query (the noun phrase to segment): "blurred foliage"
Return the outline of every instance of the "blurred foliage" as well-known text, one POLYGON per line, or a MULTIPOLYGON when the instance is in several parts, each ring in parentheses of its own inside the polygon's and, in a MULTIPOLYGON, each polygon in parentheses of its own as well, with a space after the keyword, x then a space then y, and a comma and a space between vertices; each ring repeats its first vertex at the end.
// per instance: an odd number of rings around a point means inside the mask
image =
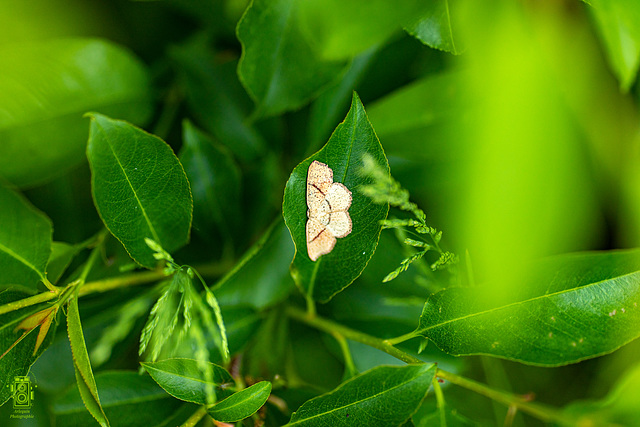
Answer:
MULTIPOLYGON (((29 425, 151 425, 178 425, 198 414, 206 426, 216 417, 243 425, 278 425, 328 417, 325 405, 339 406, 342 398, 374 395, 393 425, 540 425, 544 424, 631 425, 640 418, 637 363, 639 319, 636 298, 640 293, 636 251, 612 251, 640 246, 640 135, 639 131, 640 3, 633 0, 414 1, 258 0, 2 0, 0 4, 0 347, 1 403, 11 398, 10 381, 29 372, 36 389, 29 425), (353 232, 316 263, 306 258, 305 174, 314 158, 328 163, 353 194, 353 232), (517 411, 447 381, 433 388, 436 361, 440 368, 505 392, 535 397, 549 416, 531 416, 523 402, 517 411), (404 363, 375 347, 290 312, 307 304, 309 312, 378 338, 397 340, 397 350, 424 365, 392 367, 404 363), (163 366, 161 381, 143 373, 138 353, 141 333, 151 344, 146 356, 163 366), (382 170, 370 164, 362 176, 363 153, 373 154, 382 170), (387 378, 398 386, 398 395, 377 388, 387 378), (67 306, 72 310, 71 346, 65 333, 67 306), (175 257, 175 269, 163 272, 159 264, 175 257), (185 396, 210 404, 208 415, 185 396), (95 237, 105 226, 113 233, 103 242, 95 237), (578 349, 578 335, 594 345, 578 349), (565 253, 595 250, 604 253, 571 255, 565 253), (149 249, 145 236, 163 246, 149 249), (411 394, 404 407, 393 400, 411 394), (231 358, 226 360, 226 336, 231 358)), ((357 405, 341 414, 345 425, 364 425, 379 413, 357 405)), ((0 407, 0 425, 22 425, 10 402, 0 407)))

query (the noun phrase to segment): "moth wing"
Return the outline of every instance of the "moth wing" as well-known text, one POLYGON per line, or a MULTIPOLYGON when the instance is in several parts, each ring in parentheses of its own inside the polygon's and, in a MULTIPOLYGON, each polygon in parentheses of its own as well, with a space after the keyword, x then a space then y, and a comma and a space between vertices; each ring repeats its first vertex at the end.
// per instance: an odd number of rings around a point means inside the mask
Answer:
POLYGON ((307 246, 309 258, 313 261, 315 261, 322 255, 330 253, 333 249, 336 243, 336 238, 325 228, 327 227, 322 224, 311 217, 306 224, 306 230, 307 246))
POLYGON ((333 182, 333 171, 325 164, 314 160, 308 168, 307 181, 307 204, 310 209, 317 207, 325 198, 326 194, 333 182))
POLYGON ((330 213, 330 218, 329 222, 326 226, 327 231, 332 235, 337 238, 341 238, 346 236, 351 233, 352 229, 352 222, 348 212, 344 211, 339 211, 330 213))
POLYGON ((348 210, 351 205, 352 201, 352 193, 346 186, 341 183, 336 182, 331 185, 326 193, 325 198, 328 202, 331 208, 331 212, 340 211, 344 211, 348 210))

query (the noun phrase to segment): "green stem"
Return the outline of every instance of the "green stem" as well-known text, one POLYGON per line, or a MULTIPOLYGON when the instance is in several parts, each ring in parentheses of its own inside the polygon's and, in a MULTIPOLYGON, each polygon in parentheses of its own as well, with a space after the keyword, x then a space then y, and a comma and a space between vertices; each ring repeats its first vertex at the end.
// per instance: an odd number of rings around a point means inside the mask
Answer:
MULTIPOLYGON (((145 271, 99 280, 88 282, 81 286, 79 292, 79 297, 98 292, 104 292, 119 288, 138 285, 145 284, 157 281, 165 277, 165 275, 162 270, 155 270, 151 271, 145 271)), ((17 301, 0 306, 0 315, 9 312, 53 299, 61 293, 60 288, 56 287, 56 291, 48 291, 17 301)), ((213 263, 195 267, 202 276, 219 276, 228 270, 228 262, 221 263, 213 263)))
POLYGON ((416 337, 418 336, 415 330, 411 332, 398 337, 392 338, 385 340, 387 343, 394 346, 401 343, 416 337))
POLYGON ((438 369, 436 376, 452 383, 476 392, 489 398, 502 403, 508 406, 514 406, 521 410, 530 414, 541 420, 549 422, 555 422, 563 424, 574 424, 576 420, 565 415, 559 410, 538 403, 530 402, 529 398, 516 395, 491 388, 485 385, 449 372, 438 369))
POLYGON ((83 296, 97 292, 103 292, 123 287, 144 284, 159 280, 165 277, 165 276, 162 270, 154 270, 152 271, 145 271, 111 278, 88 282, 80 288, 79 296, 83 296))
POLYGON ((446 412, 445 401, 444 397, 438 378, 435 376, 432 382, 433 385, 440 417, 440 423, 441 427, 447 427, 446 416, 446 412))
POLYGON ((381 339, 349 328, 317 316, 310 317, 306 312, 294 307, 290 306, 286 308, 287 315, 308 325, 324 331, 328 333, 339 333, 345 338, 365 344, 383 351, 407 363, 423 363, 422 361, 394 347, 381 339))
POLYGON ((332 334, 338 343, 342 351, 346 370, 349 379, 357 374, 357 370, 354 364, 350 349, 349 348, 348 343, 344 336, 334 331, 332 334))
POLYGON ((16 301, 0 306, 0 315, 26 307, 48 301, 57 297, 59 293, 57 292, 47 291, 39 294, 16 301))
MULTIPOLYGON (((493 389, 485 385, 443 370, 437 369, 436 376, 452 383, 463 387, 509 406, 513 406, 544 421, 572 424, 575 420, 566 416, 556 409, 540 404, 530 402, 527 398, 493 389)), ((306 313, 298 308, 289 305, 286 311, 288 316, 327 333, 338 333, 347 338, 365 344, 383 351, 407 363, 419 364, 424 362, 392 346, 388 341, 357 331, 323 318, 316 316, 311 317, 306 313)))
POLYGON ((181 426, 182 427, 193 427, 207 414, 206 410, 204 406, 201 406, 198 410, 191 415, 181 426))

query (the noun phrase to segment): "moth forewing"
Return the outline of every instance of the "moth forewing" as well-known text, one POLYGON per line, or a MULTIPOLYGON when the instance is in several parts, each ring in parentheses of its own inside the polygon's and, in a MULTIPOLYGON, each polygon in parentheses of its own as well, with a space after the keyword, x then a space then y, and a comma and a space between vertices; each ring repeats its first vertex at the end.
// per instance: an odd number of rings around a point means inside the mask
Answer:
POLYGON ((313 161, 309 167, 307 177, 307 191, 306 200, 308 208, 307 213, 306 236, 308 253, 310 260, 315 261, 322 255, 330 253, 336 245, 336 238, 346 237, 352 230, 352 224, 350 216, 347 212, 352 202, 352 193, 343 183, 333 182, 333 171, 329 166, 318 161, 313 161))

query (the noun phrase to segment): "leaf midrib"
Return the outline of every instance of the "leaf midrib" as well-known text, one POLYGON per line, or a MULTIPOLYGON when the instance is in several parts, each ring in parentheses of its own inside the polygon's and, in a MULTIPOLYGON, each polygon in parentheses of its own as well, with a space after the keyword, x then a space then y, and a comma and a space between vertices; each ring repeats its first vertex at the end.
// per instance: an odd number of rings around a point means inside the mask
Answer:
POLYGON ((35 266, 18 254, 6 246, 0 243, 0 251, 4 252, 24 265, 35 272, 41 280, 44 280, 44 276, 35 266))
POLYGON ((131 190, 134 195, 135 199, 139 206, 152 235, 153 238, 157 243, 162 244, 162 243, 152 224, 150 219, 147 214, 145 209, 140 200, 137 193, 130 180, 125 170, 112 145, 110 140, 107 135, 107 133, 98 121, 95 118, 94 121, 102 134, 108 146, 123 174, 131 190))
MULTIPOLYGON (((232 395, 221 401, 215 406, 212 409, 213 412, 219 412, 230 411, 241 405, 245 404, 247 402, 252 400, 256 396, 263 392, 268 386, 264 385, 249 393, 244 393, 248 396, 242 396, 243 398, 232 404, 222 408, 223 409, 218 409, 217 406, 230 399, 235 395, 232 395)), ((248 387, 245 391, 250 389, 248 387)))
POLYGON ((188 377, 183 375, 168 371, 165 371, 157 368, 149 364, 141 363, 147 370, 150 369, 164 374, 197 382, 204 384, 210 384, 215 386, 219 385, 217 383, 213 382, 208 382, 208 381, 197 378, 188 377))
POLYGON ((640 273, 640 269, 636 271, 612 278, 606 279, 585 285, 573 288, 539 296, 493 308, 488 310, 485 310, 459 317, 452 319, 423 328, 418 327, 417 331, 421 333, 439 327, 455 322, 464 320, 489 313, 496 312, 500 310, 519 305, 525 304, 534 301, 552 297, 563 294, 573 292, 602 284, 611 281, 634 275, 640 273))

